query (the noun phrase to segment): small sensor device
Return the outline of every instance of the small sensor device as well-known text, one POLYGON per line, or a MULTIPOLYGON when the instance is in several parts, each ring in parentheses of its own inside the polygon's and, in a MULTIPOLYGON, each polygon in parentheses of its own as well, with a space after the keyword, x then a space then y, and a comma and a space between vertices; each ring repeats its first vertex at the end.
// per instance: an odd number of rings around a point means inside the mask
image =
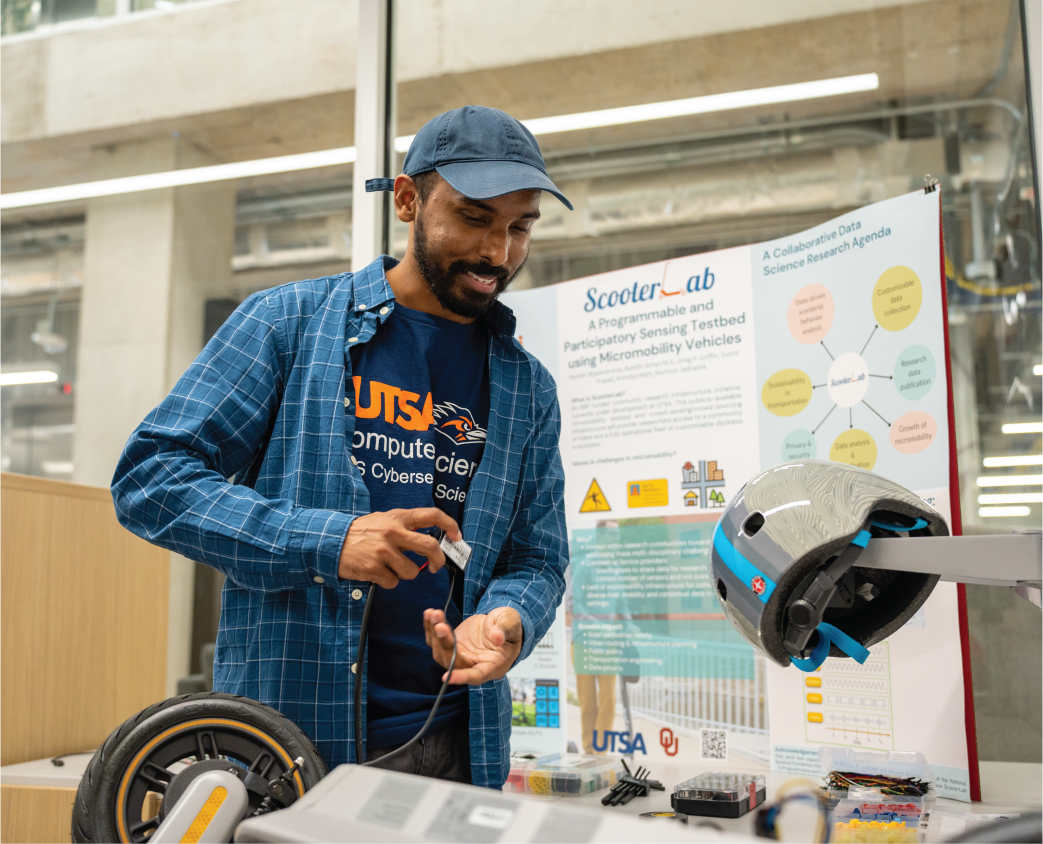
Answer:
POLYGON ((439 541, 439 545, 448 560, 450 560, 462 571, 464 570, 472 552, 471 548, 464 540, 455 541, 449 540, 447 534, 439 529, 436 535, 439 541))

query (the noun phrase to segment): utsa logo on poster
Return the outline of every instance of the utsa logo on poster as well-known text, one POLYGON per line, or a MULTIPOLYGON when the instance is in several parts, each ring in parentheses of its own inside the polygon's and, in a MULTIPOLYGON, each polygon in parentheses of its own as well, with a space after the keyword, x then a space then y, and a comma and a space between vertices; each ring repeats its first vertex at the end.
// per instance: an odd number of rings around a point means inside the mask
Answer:
POLYGON ((421 395, 395 386, 372 380, 368 382, 368 404, 363 404, 361 376, 353 376, 356 417, 363 419, 373 419, 383 414, 385 423, 410 431, 426 431, 433 427, 456 444, 485 443, 487 430, 477 425, 470 410, 450 402, 434 405, 432 395, 429 391, 421 403, 421 395))
POLYGON ((434 405, 433 412, 433 417, 437 426, 436 430, 457 444, 484 442, 488 432, 477 425, 470 410, 450 402, 434 405))

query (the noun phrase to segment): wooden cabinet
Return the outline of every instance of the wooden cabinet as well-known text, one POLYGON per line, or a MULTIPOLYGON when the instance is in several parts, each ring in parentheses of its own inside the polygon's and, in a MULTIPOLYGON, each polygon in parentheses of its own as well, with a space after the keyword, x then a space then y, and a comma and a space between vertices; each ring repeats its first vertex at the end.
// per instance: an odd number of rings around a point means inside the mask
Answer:
MULTIPOLYGON (((0 706, 4 715, 0 738, 0 766, 96 749, 112 730, 137 711, 165 697, 170 554, 135 537, 118 524, 109 490, 9 474, 0 475, 0 648, 0 706)), ((69 789, 3 786, 3 841, 48 841, 56 812, 64 814, 65 841, 69 840, 70 793, 69 789)))

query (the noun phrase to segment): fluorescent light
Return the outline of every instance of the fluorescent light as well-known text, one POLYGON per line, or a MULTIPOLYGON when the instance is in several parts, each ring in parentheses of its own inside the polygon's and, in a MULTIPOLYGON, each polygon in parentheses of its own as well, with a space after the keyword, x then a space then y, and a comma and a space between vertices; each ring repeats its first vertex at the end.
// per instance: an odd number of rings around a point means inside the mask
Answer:
POLYGON ((1043 465, 1043 455, 1026 455, 1022 456, 1011 456, 987 457, 983 459, 983 466, 987 468, 1002 467, 1020 466, 1043 465))
POLYGON ((1038 376, 1043 375, 1043 364, 1038 364, 1033 367, 1033 374, 1038 376))
POLYGON ((978 487, 1016 486, 1043 485, 1043 475, 1009 475, 1005 476, 990 476, 978 477, 976 482, 978 487))
POLYGON ((535 135, 553 133, 648 121, 810 99, 857 92, 876 90, 880 86, 877 73, 859 75, 710 95, 684 99, 535 119, 522 122, 535 135))
POLYGON ((56 382, 58 378, 57 373, 47 370, 40 371, 18 372, 0 374, 0 386, 7 386, 46 383, 56 382))
POLYGON ((240 162, 160 172, 0 195, 0 209, 6 209, 123 194, 156 189, 178 187, 217 181, 242 178, 353 163, 358 155, 355 146, 335 149, 240 162))
MULTIPOLYGON (((522 122, 534 136, 701 114, 875 90, 879 88, 879 77, 875 72, 857 75, 667 101, 526 120, 522 122)), ((406 152, 414 136, 396 137, 395 148, 397 152, 406 152)))
MULTIPOLYGON (((534 135, 548 134, 797 101, 879 89, 879 77, 875 72, 857 75, 646 104, 540 118, 522 121, 534 135)), ((345 148, 141 175, 0 195, 0 210, 158 189, 352 163, 357 159, 356 147, 345 148)), ((397 152, 406 152, 415 135, 396 137, 394 145, 397 152)))
POLYGON ((983 494, 978 496, 978 503, 983 505, 996 504, 1018 504, 1043 503, 1043 492, 1038 493, 989 494, 983 494))
POLYGON ((979 516, 984 518, 993 517, 1013 517, 1028 516, 1031 512, 1031 508, 1024 506, 1008 506, 1006 507, 983 507, 978 509, 979 516))
POLYGON ((1029 423, 1010 423, 1002 425, 1002 433, 1007 434, 1034 433, 1043 433, 1043 422, 1033 422, 1029 423))
POLYGON ((44 460, 41 465, 44 472, 50 474, 71 474, 74 470, 74 463, 71 461, 52 461, 44 460))

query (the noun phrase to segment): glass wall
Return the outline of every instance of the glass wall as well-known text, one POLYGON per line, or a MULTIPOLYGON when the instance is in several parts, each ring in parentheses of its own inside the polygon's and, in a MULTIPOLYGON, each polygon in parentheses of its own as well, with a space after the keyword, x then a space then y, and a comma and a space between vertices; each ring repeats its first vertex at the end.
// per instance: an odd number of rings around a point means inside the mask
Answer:
POLYGON ((7 35, 41 29, 46 29, 68 23, 98 18, 107 18, 151 9, 165 11, 173 10, 181 4, 194 0, 2 0, 0 15, 2 22, 2 34, 7 35))
MULTIPOLYGON (((971 533, 1041 525, 1040 340, 1041 334, 1038 226, 1029 152, 1025 86, 1018 5, 1007 0, 884 3, 871 10, 804 18, 795 6, 790 19, 766 27, 738 12, 707 24, 697 4, 682 7, 671 21, 678 38, 636 27, 634 37, 650 43, 452 77, 453 85, 403 81, 399 87, 399 134, 409 134, 444 109, 476 101, 528 119, 876 72, 880 88, 869 92, 540 136, 550 175, 577 203, 577 213, 568 215, 547 202, 520 287, 543 285, 604 271, 793 234, 862 205, 922 187, 927 173, 941 183, 960 456, 963 525, 971 533)), ((501 12, 490 6, 465 24, 469 31, 502 32, 501 12)), ((443 51, 466 27, 444 19, 443 51)), ((610 27, 598 21, 589 37, 611 41, 610 27)), ((409 74, 411 60, 402 59, 399 73, 409 74)), ((506 40, 504 50, 526 51, 506 40)), ((395 242, 404 249, 403 230, 395 242)))
POLYGON ((74 467, 72 442, 83 261, 83 217, 74 217, 37 224, 22 223, 3 227, 1 239, 2 273, 0 277, 0 318, 0 358, 4 374, 42 373, 35 383, 4 386, 0 395, 0 459, 3 470, 70 481, 74 467))
MULTIPOLYGON (((547 200, 518 288, 539 287, 589 274, 789 235, 867 204, 920 188, 927 174, 941 183, 963 525, 967 533, 1041 527, 1043 466, 1039 222, 1028 149, 1025 82, 1017 4, 1006 0, 860 0, 844 4, 645 2, 486 4, 454 0, 400 0, 397 33, 397 135, 411 135, 436 113, 471 102, 493 106, 526 120, 872 73, 880 76, 877 88, 845 94, 538 135, 552 177, 577 206, 571 215, 547 200)), ((132 335, 131 324, 150 316, 135 297, 156 273, 128 274, 125 303, 115 297, 89 311, 85 266, 94 261, 88 288, 164 249, 164 266, 199 298, 198 322, 185 330, 186 344, 202 345, 204 301, 240 300, 257 289, 351 269, 351 171, 342 167, 228 182, 228 225, 199 224, 217 200, 171 199, 171 223, 162 230, 150 199, 118 221, 109 205, 70 204, 3 215, 2 372, 50 371, 54 381, 2 388, 3 470, 64 479, 73 478, 75 428, 81 337, 90 334, 92 350, 105 340, 96 324, 126 305, 111 331, 132 335), (120 226, 129 233, 121 261, 106 255, 120 226)), ((44 66, 26 65, 18 93, 5 95, 4 191, 345 146, 352 142, 354 22, 337 17, 354 5, 319 1, 307 16, 274 2, 236 3, 251 27, 229 31, 235 61, 213 65, 191 53, 157 84, 151 61, 127 68, 104 92, 49 89, 44 66), (84 100, 100 117, 54 128, 84 100), (118 171, 110 163, 119 149, 152 144, 118 171), (126 117, 107 100, 138 97, 146 106, 126 117), (6 117, 17 96, 26 101, 14 120, 6 117), (134 87, 140 72, 148 91, 134 87)), ((981 754, 986 759, 1040 761, 1040 613, 1004 590, 970 587, 968 591, 981 754)), ((130 28, 167 11, 209 33, 218 4, 168 0, 2 0, 3 35, 38 30, 33 39, 76 29, 70 22, 108 17, 111 57, 141 55, 130 28)), ((212 602, 197 596, 197 615, 212 627, 212 602)), ((404 253, 406 229, 395 227, 394 252, 404 253)))

